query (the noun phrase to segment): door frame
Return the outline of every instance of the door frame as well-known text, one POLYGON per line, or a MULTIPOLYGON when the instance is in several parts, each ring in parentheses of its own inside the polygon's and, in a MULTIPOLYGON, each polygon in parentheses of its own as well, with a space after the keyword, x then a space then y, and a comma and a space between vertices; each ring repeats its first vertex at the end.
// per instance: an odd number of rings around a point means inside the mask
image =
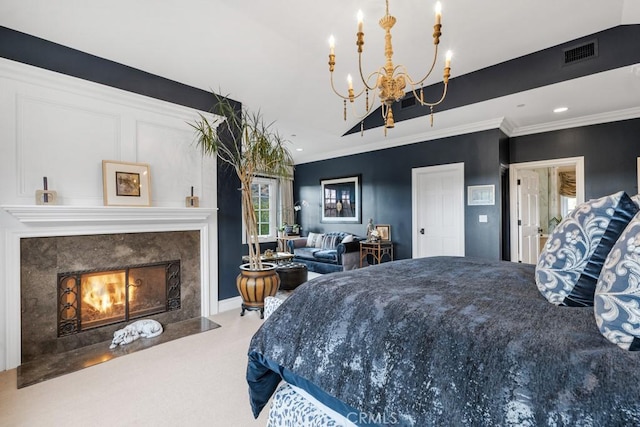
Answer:
POLYGON ((576 200, 578 204, 585 202, 584 164, 584 156, 576 157, 517 163, 511 164, 509 168, 509 188, 510 210, 510 246, 511 260, 518 263, 518 250, 519 244, 518 221, 517 184, 517 172, 520 170, 567 166, 574 166, 576 171, 576 200))
POLYGON ((466 252, 465 237, 465 189, 464 162, 441 165, 429 166, 416 168, 412 168, 412 230, 411 234, 412 238, 412 258, 417 257, 418 247, 418 192, 417 183, 418 175, 426 173, 457 172, 462 175, 462 185, 460 203, 462 211, 461 222, 460 227, 462 231, 461 235, 463 252, 466 252))

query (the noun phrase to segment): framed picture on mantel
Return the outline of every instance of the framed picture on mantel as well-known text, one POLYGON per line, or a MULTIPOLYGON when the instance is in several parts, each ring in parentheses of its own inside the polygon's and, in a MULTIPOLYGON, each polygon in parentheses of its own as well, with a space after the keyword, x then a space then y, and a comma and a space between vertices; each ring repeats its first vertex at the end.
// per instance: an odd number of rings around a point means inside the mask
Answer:
POLYGON ((360 175, 348 177, 320 180, 321 186, 322 212, 321 223, 361 223, 361 188, 360 175))
POLYGON ((150 169, 148 164, 142 163, 132 163, 102 160, 103 178, 103 197, 105 206, 150 206, 151 202, 150 191, 150 169))

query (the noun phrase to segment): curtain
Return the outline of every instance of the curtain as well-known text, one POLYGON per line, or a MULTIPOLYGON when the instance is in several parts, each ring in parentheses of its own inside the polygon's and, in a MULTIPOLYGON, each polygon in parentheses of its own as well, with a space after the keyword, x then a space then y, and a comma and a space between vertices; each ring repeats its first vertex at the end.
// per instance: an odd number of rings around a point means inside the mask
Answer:
POLYGON ((287 224, 291 225, 295 223, 293 192, 293 181, 294 180, 290 179, 283 178, 279 180, 280 184, 280 224, 287 224))
POLYGON ((576 197, 576 175, 575 171, 570 171, 566 172, 559 172, 559 191, 560 195, 567 197, 576 197))

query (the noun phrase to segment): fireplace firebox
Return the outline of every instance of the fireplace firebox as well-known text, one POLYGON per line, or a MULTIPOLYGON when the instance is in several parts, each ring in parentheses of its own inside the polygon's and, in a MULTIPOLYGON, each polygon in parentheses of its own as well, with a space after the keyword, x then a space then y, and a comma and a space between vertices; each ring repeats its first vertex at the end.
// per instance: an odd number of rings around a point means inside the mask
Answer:
POLYGON ((112 324, 179 309, 181 305, 180 284, 180 260, 102 269, 70 272, 58 274, 58 336, 61 337, 112 324))

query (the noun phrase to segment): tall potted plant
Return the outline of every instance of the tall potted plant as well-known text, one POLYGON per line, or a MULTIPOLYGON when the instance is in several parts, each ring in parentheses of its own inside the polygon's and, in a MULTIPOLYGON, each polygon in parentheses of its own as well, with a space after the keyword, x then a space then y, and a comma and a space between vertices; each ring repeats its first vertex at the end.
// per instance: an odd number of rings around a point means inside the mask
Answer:
POLYGON ((291 175, 293 168, 293 159, 284 139, 273 128, 273 123, 266 123, 260 112, 251 112, 244 108, 236 109, 227 98, 213 94, 218 102, 214 112, 223 118, 210 119, 201 113, 195 123, 189 123, 196 131, 196 142, 204 155, 215 156, 234 170, 240 181, 243 220, 246 228, 246 234, 249 252, 249 263, 241 265, 237 283, 238 289, 243 299, 242 316, 246 309, 259 309, 263 314, 264 296, 275 295, 279 285, 279 279, 274 264, 262 262, 259 240, 259 234, 251 187, 254 178, 259 175, 286 177, 291 175))

